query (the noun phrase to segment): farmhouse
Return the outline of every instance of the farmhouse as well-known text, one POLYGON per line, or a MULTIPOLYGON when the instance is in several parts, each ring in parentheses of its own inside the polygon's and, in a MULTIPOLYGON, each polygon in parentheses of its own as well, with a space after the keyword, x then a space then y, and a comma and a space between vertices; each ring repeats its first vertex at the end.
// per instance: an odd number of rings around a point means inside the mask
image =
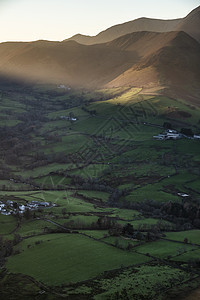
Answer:
POLYGON ((185 198, 185 197, 189 197, 189 195, 185 193, 180 193, 179 191, 178 195, 185 198))
POLYGON ((179 139, 182 137, 181 134, 177 133, 167 133, 166 135, 166 139, 176 139, 174 140, 179 139))
POLYGON ((173 140, 179 139, 183 136, 182 135, 178 133, 168 132, 169 131, 165 132, 162 134, 156 135, 158 136, 152 136, 156 139, 158 140, 162 140, 175 139, 173 140))
POLYGON ((60 116, 60 120, 61 119, 72 121, 76 121, 78 119, 74 117, 64 116, 60 116))

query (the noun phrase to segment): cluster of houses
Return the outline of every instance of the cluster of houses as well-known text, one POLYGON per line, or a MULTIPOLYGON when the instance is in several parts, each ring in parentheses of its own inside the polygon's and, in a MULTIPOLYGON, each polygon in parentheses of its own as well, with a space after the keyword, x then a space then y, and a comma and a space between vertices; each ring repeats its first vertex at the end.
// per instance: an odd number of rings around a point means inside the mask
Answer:
POLYGON ((29 203, 22 204, 18 204, 17 202, 9 200, 8 200, 5 202, 0 201, 0 214, 5 215, 18 214, 16 213, 22 214, 26 211, 28 210, 31 211, 35 210, 39 208, 47 208, 56 206, 56 204, 52 204, 48 202, 32 201, 29 203))
POLYGON ((198 139, 200 139, 200 134, 198 135, 193 135, 193 137, 189 137, 183 134, 177 132, 176 130, 169 129, 165 131, 164 132, 164 133, 159 134, 155 136, 152 137, 158 140, 167 140, 171 139, 175 140, 183 138, 198 139))
POLYGON ((71 88, 63 84, 60 85, 56 87, 59 89, 71 90, 71 88))
POLYGON ((68 116, 60 116, 60 119, 62 119, 70 121, 77 121, 77 118, 68 116))

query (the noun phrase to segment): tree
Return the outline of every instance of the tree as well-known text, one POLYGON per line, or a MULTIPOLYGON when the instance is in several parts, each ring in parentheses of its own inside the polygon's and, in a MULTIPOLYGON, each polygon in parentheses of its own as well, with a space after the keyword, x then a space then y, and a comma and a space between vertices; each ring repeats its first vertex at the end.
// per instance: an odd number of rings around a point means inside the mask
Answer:
POLYGON ((132 225, 129 223, 127 223, 123 228, 122 232, 124 233, 122 234, 129 235, 133 235, 134 232, 133 225, 132 225))
POLYGON ((172 129, 172 124, 168 122, 164 122, 163 125, 164 128, 167 129, 172 129))
POLYGON ((61 213, 64 215, 62 216, 66 215, 66 208, 62 208, 61 213))
POLYGON ((182 128, 181 131, 181 133, 187 136, 193 136, 194 135, 193 131, 189 128, 182 128))

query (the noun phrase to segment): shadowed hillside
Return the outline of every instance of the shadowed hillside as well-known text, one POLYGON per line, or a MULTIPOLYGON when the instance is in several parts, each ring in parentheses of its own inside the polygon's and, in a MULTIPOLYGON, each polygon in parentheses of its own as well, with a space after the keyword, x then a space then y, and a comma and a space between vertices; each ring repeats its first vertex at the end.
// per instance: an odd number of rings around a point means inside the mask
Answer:
POLYGON ((133 51, 128 53, 125 51, 118 48, 107 45, 101 45, 87 46, 79 44, 73 41, 64 42, 60 43, 58 42, 36 41, 38 42, 26 43, 6 43, 0 44, 0 70, 2 74, 15 76, 25 80, 29 80, 58 83, 65 83, 77 86, 82 85, 86 86, 101 85, 105 84, 119 75, 136 62, 138 61, 138 55, 133 51))
POLYGON ((194 96, 198 96, 199 92, 200 64, 200 44, 186 33, 182 32, 156 33, 154 32, 138 32, 126 35, 108 43, 92 45, 81 45, 74 41, 58 42, 39 41, 28 43, 6 43, 0 44, 0 70, 3 75, 10 75, 25 80, 41 82, 63 83, 74 86, 82 86, 92 88, 105 85, 109 87, 129 86, 143 87, 143 89, 151 89, 158 90, 162 88, 169 87, 174 90, 184 90, 185 94, 194 93, 194 96))

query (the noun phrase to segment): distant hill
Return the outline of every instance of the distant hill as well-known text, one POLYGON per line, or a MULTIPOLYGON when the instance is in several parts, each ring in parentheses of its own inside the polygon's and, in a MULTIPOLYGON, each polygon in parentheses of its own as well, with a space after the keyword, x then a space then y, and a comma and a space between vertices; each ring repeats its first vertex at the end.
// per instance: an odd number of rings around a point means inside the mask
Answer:
POLYGON ((181 23, 182 19, 170 20, 165 20, 146 18, 143 17, 138 19, 121 24, 113 26, 99 33, 98 35, 94 36, 89 36, 78 34, 68 39, 69 40, 73 40, 77 42, 82 44, 89 45, 101 43, 105 43, 113 40, 119 37, 130 33, 142 31, 159 32, 167 32, 175 30, 176 26, 177 26, 181 23))
POLYGON ((195 9, 177 25, 176 28, 177 31, 183 31, 187 33, 200 42, 200 6, 195 9))
POLYGON ((166 20, 146 18, 141 18, 121 24, 113 26, 101 32, 95 36, 89 36, 77 34, 67 40, 73 40, 77 42, 82 44, 89 45, 108 42, 113 40, 119 37, 130 33, 143 31, 156 32, 184 31, 190 35, 198 41, 200 41, 200 34, 199 30, 200 26, 200 6, 195 9, 187 16, 185 18, 170 20, 166 20))

